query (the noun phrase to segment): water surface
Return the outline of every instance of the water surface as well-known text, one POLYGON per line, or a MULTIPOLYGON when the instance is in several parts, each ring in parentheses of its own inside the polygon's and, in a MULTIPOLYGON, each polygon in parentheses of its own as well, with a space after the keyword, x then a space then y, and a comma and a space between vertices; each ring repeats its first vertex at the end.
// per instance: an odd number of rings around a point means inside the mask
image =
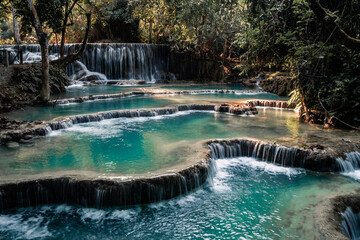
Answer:
POLYGON ((22 110, 13 111, 5 115, 11 119, 15 119, 32 121, 40 119, 41 120, 49 120, 56 117, 83 114, 104 111, 130 109, 155 108, 173 106, 180 104, 191 104, 195 103, 200 104, 217 103, 219 104, 227 102, 238 102, 253 98, 258 99, 281 100, 287 100, 287 98, 279 97, 273 94, 263 93, 251 93, 246 92, 238 94, 211 94, 207 95, 203 94, 187 95, 175 95, 141 96, 135 96, 123 98, 108 99, 102 100, 89 101, 81 103, 74 103, 62 105, 57 105, 53 108, 52 106, 38 107, 28 107, 22 110))
POLYGON ((259 109, 259 115, 253 116, 240 116, 211 112, 186 111, 166 116, 111 119, 93 123, 79 124, 65 130, 55 131, 48 137, 39 139, 32 144, 25 144, 17 149, 8 149, 0 146, 0 174, 5 178, 15 175, 20 177, 24 174, 36 173, 57 170, 90 170, 102 173, 137 174, 147 173, 178 164, 183 157, 188 158, 189 150, 194 142, 209 139, 243 137, 248 137, 262 139, 271 142, 279 142, 291 145, 306 144, 312 144, 315 135, 315 143, 320 139, 327 140, 345 136, 349 132, 324 130, 320 128, 312 127, 299 121, 296 113, 288 110, 275 109, 259 109))
POLYGON ((234 159, 220 159, 216 161, 218 170, 212 184, 209 183, 192 193, 170 200, 143 206, 136 206, 126 209, 116 208, 94 209, 64 205, 55 205, 13 210, 0 214, 0 239, 150 239, 299 239, 316 239, 317 231, 315 227, 315 207, 322 198, 341 193, 349 193, 359 188, 359 184, 338 175, 326 174, 316 174, 297 169, 286 168, 256 161, 251 158, 238 158, 234 159))

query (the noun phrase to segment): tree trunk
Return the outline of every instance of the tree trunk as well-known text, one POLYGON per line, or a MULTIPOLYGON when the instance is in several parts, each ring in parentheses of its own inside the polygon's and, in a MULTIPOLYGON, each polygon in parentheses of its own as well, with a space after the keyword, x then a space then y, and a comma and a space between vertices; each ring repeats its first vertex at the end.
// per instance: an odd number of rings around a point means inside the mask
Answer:
POLYGON ((19 30, 19 26, 18 19, 16 15, 16 10, 14 6, 14 3, 11 1, 10 0, 12 13, 13 19, 13 24, 14 36, 14 40, 16 45, 21 44, 21 42, 19 30))
POLYGON ((73 9, 79 0, 74 0, 70 7, 69 6, 69 0, 66 0, 65 5, 65 10, 63 23, 61 37, 60 57, 61 58, 65 57, 64 56, 65 47, 66 33, 67 26, 69 17, 73 9))
POLYGON ((150 21, 149 32, 149 42, 151 45, 152 41, 152 20, 150 21))
POLYGON ((43 31, 37 12, 35 8, 32 0, 27 0, 28 4, 27 3, 31 16, 34 29, 35 28, 38 40, 39 43, 41 48, 42 62, 42 86, 40 94, 40 99, 39 100, 43 102, 48 102, 50 99, 49 73, 49 60, 48 58, 49 54, 48 49, 48 38, 47 34, 43 31))
POLYGON ((44 102, 46 102, 50 100, 50 94, 49 75, 49 62, 48 39, 46 38, 39 40, 39 42, 41 47, 42 65, 42 86, 40 94, 40 100, 44 102))
POLYGON ((63 58, 64 56, 64 49, 65 39, 66 27, 68 19, 68 0, 66 0, 65 7, 65 12, 63 24, 62 28, 61 43, 60 54, 60 58, 63 58))

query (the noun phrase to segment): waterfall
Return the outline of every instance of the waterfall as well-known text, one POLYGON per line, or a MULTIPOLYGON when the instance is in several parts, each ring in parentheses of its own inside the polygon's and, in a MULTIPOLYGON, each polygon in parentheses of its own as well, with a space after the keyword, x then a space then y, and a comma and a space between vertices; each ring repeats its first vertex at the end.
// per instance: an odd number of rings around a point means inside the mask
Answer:
POLYGON ((360 213, 355 214, 352 209, 351 207, 347 207, 346 211, 341 214, 342 218, 341 225, 343 232, 345 235, 347 237, 353 240, 359 240, 360 238, 360 213))
POLYGON ((251 100, 246 102, 251 106, 265 107, 278 108, 288 108, 293 109, 296 107, 295 104, 287 104, 289 103, 285 101, 267 100, 251 100))
POLYGON ((35 136, 45 136, 52 132, 52 131, 64 129, 71 127, 75 124, 94 122, 101 121, 107 119, 124 118, 147 117, 152 117, 157 116, 174 114, 180 111, 214 111, 216 105, 208 104, 188 104, 184 105, 179 105, 175 107, 171 108, 167 108, 136 110, 118 110, 114 111, 102 112, 86 115, 77 115, 54 120, 43 123, 43 124, 28 128, 24 128, 20 130, 16 131, 8 131, 0 133, 0 144, 4 144, 9 141, 19 141, 28 135, 35 136))
MULTIPOLYGON (((147 82, 154 82, 157 80, 162 80, 174 77, 169 72, 170 48, 166 45, 144 44, 135 44, 116 43, 112 44, 88 44, 83 56, 80 62, 91 72, 96 72, 105 75, 107 79, 114 80, 144 80, 147 82)), ((19 49, 23 51, 23 55, 24 63, 29 63, 41 61, 40 45, 18 45, 19 49)), ((50 60, 58 59, 60 55, 60 45, 51 45, 49 48, 50 60)), ((65 44, 65 56, 70 52, 77 52, 80 48, 82 44, 65 44)), ((76 74, 74 65, 72 64, 67 67, 67 72, 69 76, 76 74)), ((10 48, 15 48, 15 46, 0 46, 0 49, 5 47, 10 48)))
POLYGON ((212 168, 211 159, 205 159, 187 168, 175 173, 170 173, 154 177, 150 177, 131 179, 124 181, 111 180, 106 178, 102 179, 80 179, 66 177, 56 178, 47 178, 14 183, 0 184, 0 212, 6 209, 27 207, 32 206, 38 206, 46 204, 74 204, 86 207, 95 207, 99 208, 116 206, 123 207, 140 204, 146 204, 169 199, 185 194, 199 187, 207 181, 210 176, 214 171, 212 168))
POLYGON ((296 159, 297 149, 295 148, 290 148, 252 140, 241 139, 237 141, 229 142, 212 143, 208 145, 211 150, 212 157, 213 159, 232 158, 245 156, 246 157, 252 157, 262 161, 264 161, 276 164, 283 166, 298 166, 304 167, 304 162, 296 165, 296 159))
POLYGON ((337 162, 339 166, 341 172, 347 173, 357 171, 355 170, 360 170, 360 152, 353 152, 349 153, 345 153, 346 158, 345 160, 342 158, 337 158, 337 162))
POLYGON ((76 83, 76 82, 95 81, 104 81, 104 83, 107 79, 105 75, 101 73, 89 71, 85 65, 79 61, 77 61, 72 64, 72 65, 74 69, 74 74, 71 75, 70 78, 72 81, 76 83))

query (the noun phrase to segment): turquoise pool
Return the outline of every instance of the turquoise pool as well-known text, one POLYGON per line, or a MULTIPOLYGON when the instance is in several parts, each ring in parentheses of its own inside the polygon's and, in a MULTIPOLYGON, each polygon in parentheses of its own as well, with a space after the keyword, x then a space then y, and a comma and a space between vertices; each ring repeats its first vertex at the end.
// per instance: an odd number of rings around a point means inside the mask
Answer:
POLYGON ((188 95, 180 95, 136 96, 124 98, 110 99, 90 101, 81 103, 74 103, 63 105, 56 105, 54 109, 52 106, 40 107, 29 107, 22 110, 16 110, 5 115, 11 119, 29 120, 27 121, 39 120, 49 120, 56 117, 73 115, 105 111, 127 109, 156 108, 181 104, 189 104, 196 103, 200 104, 205 103, 215 103, 234 102, 241 101, 252 98, 256 99, 283 100, 287 100, 287 98, 277 96, 273 94, 263 93, 250 93, 244 92, 244 94, 210 94, 206 95, 202 94, 188 95))
POLYGON ((12 210, 0 214, 0 225, 1 239, 158 239, 305 239, 315 239, 317 234, 315 226, 315 207, 321 199, 338 193, 351 192, 359 188, 359 184, 349 179, 344 178, 338 175, 326 174, 316 174, 300 170, 280 167, 256 161, 250 158, 231 159, 217 160, 218 171, 213 180, 213 184, 209 183, 192 193, 168 201, 142 206, 136 206, 126 209, 113 208, 99 209, 93 209, 64 205, 49 206, 12 210))

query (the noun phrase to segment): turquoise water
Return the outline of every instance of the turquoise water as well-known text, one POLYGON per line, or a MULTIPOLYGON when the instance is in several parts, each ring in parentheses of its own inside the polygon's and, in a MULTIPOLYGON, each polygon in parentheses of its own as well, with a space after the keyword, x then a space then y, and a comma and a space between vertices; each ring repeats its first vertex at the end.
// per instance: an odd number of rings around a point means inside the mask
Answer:
POLYGON ((10 119, 29 120, 27 121, 39 120, 49 120, 56 117, 73 115, 105 111, 127 109, 154 108, 180 104, 205 103, 215 103, 234 102, 251 98, 278 100, 286 100, 286 98, 280 97, 273 94, 263 93, 250 94, 252 95, 246 94, 242 95, 232 94, 187 95, 153 96, 145 97, 147 96, 138 96, 123 98, 100 100, 63 105, 56 105, 54 109, 52 106, 42 107, 29 107, 22 110, 14 111, 6 114, 10 119))
POLYGON ((300 122, 294 112, 286 110, 260 109, 257 116, 248 117, 210 112, 180 112, 174 115, 150 117, 115 119, 76 125, 63 131, 54 131, 49 137, 40 139, 31 144, 26 144, 17 149, 8 149, 0 146, 0 175, 11 178, 15 175, 37 173, 52 170, 91 170, 103 173, 141 174, 172 166, 190 155, 189 150, 195 141, 209 139, 239 137, 249 137, 267 140, 271 142, 282 141, 289 142, 290 145, 305 141, 310 135, 322 136, 330 139, 337 135, 332 132, 327 132, 300 122))
POLYGON ((247 88, 240 84, 228 84, 230 85, 222 84, 216 84, 214 85, 188 85, 190 86, 182 85, 177 85, 171 86, 165 85, 160 87, 162 88, 176 90, 214 90, 218 89, 229 90, 250 90, 254 88, 247 88))
POLYGON ((307 239, 316 239, 315 216, 314 209, 321 199, 332 195, 345 192, 349 193, 359 188, 359 184, 338 175, 309 173, 301 170, 280 167, 256 161, 250 158, 217 160, 218 171, 213 180, 213 184, 209 183, 197 190, 185 196, 162 202, 143 206, 136 206, 126 209, 111 208, 101 209, 94 209, 63 205, 49 206, 12 210, 0 214, 0 239, 307 239))
POLYGON ((67 87, 66 92, 59 95, 53 95, 52 98, 55 99, 59 98, 59 99, 80 97, 92 95, 97 95, 117 93, 122 92, 133 91, 139 88, 154 88, 159 87, 163 89, 180 90, 212 90, 216 89, 233 90, 251 90, 250 88, 246 88, 241 85, 181 85, 176 85, 168 84, 164 85, 152 84, 146 84, 142 85, 125 86, 113 85, 97 85, 93 86, 79 85, 74 85, 67 87))
MULTIPOLYGON (((166 201, 124 209, 118 208, 93 209, 76 206, 60 205, 43 206, 36 208, 15 209, 0 213, 0 239, 257 239, 317 239, 315 207, 324 198, 338 194, 354 192, 360 188, 360 183, 336 174, 317 174, 299 169, 285 168, 247 158, 216 160, 217 170, 214 179, 190 194, 166 201)), ((10 149, 0 146, 0 175, 2 180, 24 179, 26 175, 63 170, 90 170, 105 174, 142 174, 173 166, 189 155, 193 144, 201 140, 218 138, 245 137, 257 138, 273 142, 284 142, 290 145, 326 141, 339 137, 347 138, 350 132, 325 130, 299 122, 296 113, 287 110, 259 108, 259 115, 246 117, 210 112, 183 112, 173 115, 150 118, 116 119, 77 125, 63 131, 55 131, 48 137, 38 139, 32 143, 22 145, 16 149, 10 149)), ((132 98, 90 102, 70 105, 58 106, 54 109, 45 107, 16 112, 11 115, 30 120, 39 119, 49 119, 58 116, 119 109, 149 108, 188 103, 210 103, 235 102, 250 98, 275 99, 284 99, 270 94, 242 95, 218 94, 212 95, 169 96, 136 97, 132 98)))
POLYGON ((106 85, 101 85, 89 86, 83 85, 83 86, 75 85, 67 87, 66 92, 59 95, 56 94, 51 96, 54 99, 60 98, 58 99, 71 98, 80 97, 92 95, 96 95, 109 94, 122 92, 135 90, 135 89, 140 87, 142 87, 140 88, 152 86, 150 85, 128 86, 106 85))

